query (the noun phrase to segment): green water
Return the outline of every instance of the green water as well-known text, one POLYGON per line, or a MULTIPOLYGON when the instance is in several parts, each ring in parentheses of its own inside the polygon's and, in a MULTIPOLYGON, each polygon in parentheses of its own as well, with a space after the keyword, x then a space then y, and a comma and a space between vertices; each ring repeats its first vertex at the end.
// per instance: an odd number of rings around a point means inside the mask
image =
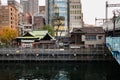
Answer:
POLYGON ((12 62, 6 61, 8 62, 0 62, 0 80, 120 80, 120 65, 119 65, 115 62, 12 62))

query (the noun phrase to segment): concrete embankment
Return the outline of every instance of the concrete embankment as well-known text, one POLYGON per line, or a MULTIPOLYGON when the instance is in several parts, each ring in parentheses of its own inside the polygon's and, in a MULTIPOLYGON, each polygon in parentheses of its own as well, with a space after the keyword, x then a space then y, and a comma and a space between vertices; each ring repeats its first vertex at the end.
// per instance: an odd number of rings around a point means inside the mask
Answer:
POLYGON ((5 60, 10 61, 109 61, 114 60, 114 59, 111 54, 109 50, 105 47, 101 48, 88 48, 72 49, 38 49, 40 48, 34 49, 30 49, 14 48, 1 48, 0 51, 0 60, 3 61, 7 61, 5 60))

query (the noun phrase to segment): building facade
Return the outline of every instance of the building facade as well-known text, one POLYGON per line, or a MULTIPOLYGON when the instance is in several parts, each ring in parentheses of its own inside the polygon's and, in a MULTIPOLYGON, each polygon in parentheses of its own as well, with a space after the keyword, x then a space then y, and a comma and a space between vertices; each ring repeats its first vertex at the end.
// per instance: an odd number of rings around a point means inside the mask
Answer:
POLYGON ((19 45, 17 46, 24 48, 35 48, 48 49, 56 47, 55 46, 55 40, 53 40, 53 37, 47 32, 49 31, 43 30, 39 31, 39 30, 35 31, 31 31, 26 33, 22 36, 21 37, 17 37, 16 40, 19 45))
POLYGON ((18 28, 18 12, 16 8, 14 6, 10 5, 5 5, 7 6, 0 6, 0 27, 5 27, 18 28))
POLYGON ((105 32, 102 27, 98 27, 96 26, 94 27, 89 27, 77 28, 73 29, 73 32, 71 34, 71 40, 70 38, 71 42, 71 46, 75 46, 74 47, 76 46, 80 48, 80 46, 91 47, 96 47, 102 45, 106 44, 105 43, 105 32))
POLYGON ((32 15, 33 15, 39 12, 38 9, 39 11, 38 6, 38 0, 20 0, 20 4, 22 4, 23 8, 23 13, 28 13, 32 15))
POLYGON ((34 15, 34 19, 33 22, 34 20, 33 28, 34 30, 38 30, 42 28, 45 24, 45 20, 42 16, 38 15, 36 15, 35 17, 34 15))
POLYGON ((55 31, 57 29, 58 33, 59 34, 55 36, 65 36, 68 30, 69 24, 69 19, 68 4, 68 0, 46 0, 46 23, 49 24, 54 27, 55 31), (57 23, 53 20, 56 20, 58 18, 64 18, 60 21, 57 21, 62 23, 60 23, 62 25, 59 25, 59 23, 57 24, 54 23, 57 23))
POLYGON ((18 10, 19 18, 19 24, 23 23, 22 22, 22 18, 23 8, 21 4, 15 0, 8 0, 8 4, 11 5, 12 5, 18 10))
POLYGON ((77 28, 81 28, 83 25, 83 18, 82 9, 82 5, 81 0, 69 0, 69 4, 70 14, 70 29, 77 28))
POLYGON ((39 13, 38 2, 39 4, 38 0, 28 0, 29 8, 29 13, 32 15, 38 14, 39 13))
POLYGON ((20 4, 21 4, 23 8, 23 12, 24 14, 29 12, 28 9, 29 11, 29 7, 28 0, 20 0, 20 4))
POLYGON ((45 6, 39 6, 39 14, 45 18, 45 6))

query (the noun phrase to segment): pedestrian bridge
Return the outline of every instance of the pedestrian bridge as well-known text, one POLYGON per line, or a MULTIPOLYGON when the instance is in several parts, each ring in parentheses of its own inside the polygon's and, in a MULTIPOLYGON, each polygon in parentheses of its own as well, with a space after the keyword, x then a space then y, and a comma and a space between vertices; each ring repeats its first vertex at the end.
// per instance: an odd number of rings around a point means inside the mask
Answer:
POLYGON ((106 45, 111 52, 113 56, 117 61, 120 65, 120 37, 107 37, 106 40, 106 45))

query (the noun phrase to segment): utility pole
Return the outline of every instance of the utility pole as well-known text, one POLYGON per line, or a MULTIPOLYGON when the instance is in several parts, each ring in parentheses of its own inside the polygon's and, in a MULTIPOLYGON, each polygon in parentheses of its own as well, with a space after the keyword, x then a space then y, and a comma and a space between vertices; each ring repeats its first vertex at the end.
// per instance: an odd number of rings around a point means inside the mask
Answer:
POLYGON ((106 1, 106 6, 105 4, 106 8, 106 12, 105 10, 106 14, 105 12, 106 17, 106 21, 107 21, 108 15, 108 7, 120 7, 120 4, 108 4, 108 1, 106 1))
POLYGON ((113 38, 115 35, 115 27, 116 15, 114 11, 113 14, 113 19, 112 17, 113 25, 113 38))
POLYGON ((107 16, 108 12, 108 1, 106 1, 106 10, 105 8, 106 12, 105 10, 106 14, 105 12, 106 19, 105 17, 107 23, 107 19, 108 15, 107 16))
MULTIPOLYGON (((108 7, 120 7, 120 4, 108 4, 107 0, 106 2, 106 12, 105 10, 106 14, 105 13, 106 17, 106 21, 107 21, 108 15, 108 7)), ((112 36, 115 36, 115 25, 116 15, 114 10, 113 15, 113 19, 112 17, 113 25, 113 32, 112 36)))
POLYGON ((67 23, 68 21, 67 27, 68 25, 68 31, 67 29, 68 33, 67 33, 69 37, 70 27, 70 0, 66 0, 69 2, 67 2, 68 10, 67 8, 68 12, 68 16, 67 23))

